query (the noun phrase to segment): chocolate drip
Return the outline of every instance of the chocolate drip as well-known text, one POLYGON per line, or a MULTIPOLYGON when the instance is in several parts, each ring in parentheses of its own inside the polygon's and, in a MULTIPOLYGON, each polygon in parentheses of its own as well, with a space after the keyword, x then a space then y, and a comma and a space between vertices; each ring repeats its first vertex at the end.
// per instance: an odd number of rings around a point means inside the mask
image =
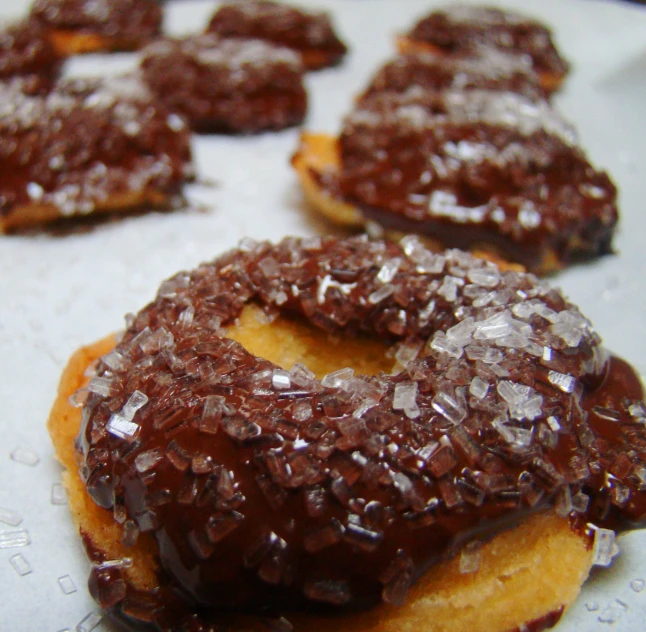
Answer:
MULTIPOLYGON (((472 539, 486 539, 533 512, 555 508, 586 536, 588 521, 600 527, 629 528, 646 524, 646 439, 643 391, 635 372, 624 361, 607 358, 590 323, 556 291, 530 275, 504 271, 456 250, 433 256, 411 237, 400 244, 312 238, 308 240, 288 239, 277 245, 249 243, 190 273, 181 273, 163 284, 157 298, 135 317, 116 349, 102 359, 85 408, 77 446, 88 491, 99 505, 111 507, 118 521, 130 520, 157 538, 161 567, 154 623, 161 630, 177 629, 192 610, 209 622, 230 612, 274 617, 296 611, 337 613, 368 608, 382 600, 400 604, 409 586, 431 565, 452 556, 472 539), (399 373, 357 377, 346 371, 317 380, 301 365, 287 371, 249 353, 220 329, 231 324, 248 302, 308 319, 313 325, 338 334, 370 333, 394 344, 399 373)), ((96 581, 109 584, 113 575, 103 573, 96 581)), ((130 591, 118 607, 127 608, 130 591)), ((120 589, 102 591, 112 598, 120 589)))

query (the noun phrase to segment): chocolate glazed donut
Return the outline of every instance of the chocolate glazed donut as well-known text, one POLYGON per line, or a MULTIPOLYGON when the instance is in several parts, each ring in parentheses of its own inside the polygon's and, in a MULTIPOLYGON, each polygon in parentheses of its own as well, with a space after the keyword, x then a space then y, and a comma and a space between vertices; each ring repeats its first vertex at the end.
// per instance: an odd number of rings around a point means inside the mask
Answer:
POLYGON ((622 361, 606 354, 588 320, 559 293, 530 275, 498 268, 457 250, 433 255, 411 237, 396 243, 320 238, 287 239, 277 245, 249 242, 190 273, 180 273, 162 285, 156 299, 134 317, 116 347, 99 361, 84 408, 76 449, 87 490, 96 504, 112 511, 130 543, 149 532, 155 536, 160 562, 159 587, 143 596, 123 581, 118 564, 96 566, 90 583, 98 600, 128 618, 145 618, 157 629, 212 629, 204 622, 230 612, 278 617, 296 612, 345 612, 368 608, 381 601, 402 604, 410 587, 430 566, 535 514, 554 509, 584 536, 640 526, 646 521, 646 430, 642 388, 634 371, 622 361), (391 346, 393 372, 368 376, 343 368, 319 379, 302 363, 284 369, 249 352, 226 334, 253 304, 260 319, 293 318, 337 335, 376 337, 391 346), (148 617, 135 615, 146 601, 148 617))

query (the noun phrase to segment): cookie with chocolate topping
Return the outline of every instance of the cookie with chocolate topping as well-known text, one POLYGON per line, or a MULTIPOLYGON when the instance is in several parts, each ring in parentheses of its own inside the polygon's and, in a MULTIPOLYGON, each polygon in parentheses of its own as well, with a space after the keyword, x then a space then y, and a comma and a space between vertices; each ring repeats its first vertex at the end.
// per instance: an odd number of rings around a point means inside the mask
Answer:
POLYGON ((86 53, 135 50, 156 37, 161 33, 162 17, 162 9, 156 0, 35 0, 31 10, 31 15, 46 27, 54 47, 58 54, 64 56, 86 53))
POLYGON ((538 77, 534 72, 527 58, 506 54, 492 48, 482 48, 478 56, 442 58, 425 52, 402 54, 390 60, 381 67, 370 81, 362 96, 364 98, 372 94, 384 92, 402 93, 415 86, 428 91, 459 91, 476 89, 480 90, 514 92, 533 100, 546 98, 548 94, 540 85, 538 77))
POLYGON ((204 132, 254 133, 266 130, 279 130, 302 123, 307 109, 307 96, 303 83, 303 67, 298 55, 289 49, 256 39, 221 38, 214 35, 207 34, 181 39, 159 40, 143 49, 141 63, 142 75, 151 89, 170 111, 176 112, 186 119, 193 130, 204 132))
POLYGON ((306 70, 316 70, 338 64, 347 52, 347 48, 337 35, 328 14, 323 12, 310 12, 295 6, 267 0, 242 0, 235 2, 228 2, 219 7, 209 22, 207 32, 226 37, 236 37, 260 39, 291 49, 300 55, 306 70))
POLYGON ((618 217, 615 186, 606 173, 594 169, 578 146, 573 129, 544 101, 533 101, 515 93, 474 90, 434 93, 415 87, 403 93, 373 94, 363 99, 345 121, 339 138, 305 133, 292 161, 312 206, 336 223, 351 226, 374 225, 390 233, 419 233, 436 245, 489 251, 538 273, 550 273, 576 261, 608 254, 618 217))
POLYGON ((19 77, 32 86, 34 90, 47 90, 58 75, 61 64, 61 58, 55 51, 49 39, 46 29, 35 20, 26 19, 19 22, 8 23, 0 22, 0 81, 6 81, 19 77))
POLYGON ((89 586, 98 603, 125 621, 159 630, 215 630, 224 625, 240 630, 402 631, 546 629, 575 598, 593 563, 608 565, 612 556, 613 531, 646 525, 646 409, 643 389, 633 368, 604 350, 590 322, 562 295, 532 275, 504 269, 456 250, 433 255, 413 236, 398 242, 291 237, 276 245, 246 241, 220 258, 163 282, 155 300, 128 320, 125 333, 77 352, 66 369, 48 426, 65 468, 71 507, 94 565, 89 586))
POLYGON ((433 12, 419 20, 408 33, 397 39, 400 52, 423 51, 431 52, 444 58, 478 54, 478 48, 482 46, 491 47, 529 59, 545 90, 552 92, 559 88, 569 69, 568 63, 562 58, 553 42, 550 30, 539 22, 518 14, 498 8, 456 4, 433 12))
POLYGON ((111 212, 125 212, 140 208, 168 206, 178 200, 183 184, 192 174, 188 128, 178 116, 170 113, 154 99, 144 84, 135 75, 102 79, 68 79, 60 82, 45 96, 25 93, 17 83, 0 84, 0 169, 4 175, 0 182, 0 233, 69 217, 111 212))

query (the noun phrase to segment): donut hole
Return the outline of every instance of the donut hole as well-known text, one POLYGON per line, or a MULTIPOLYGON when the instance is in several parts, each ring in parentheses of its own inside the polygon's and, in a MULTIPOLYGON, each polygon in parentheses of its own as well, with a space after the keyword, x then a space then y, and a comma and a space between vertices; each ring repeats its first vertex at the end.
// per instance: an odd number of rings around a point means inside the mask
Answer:
POLYGON ((248 351, 254 355, 268 360, 284 369, 289 370, 295 363, 301 363, 308 367, 319 379, 331 372, 348 367, 353 368, 356 374, 367 375, 375 375, 381 372, 391 373, 394 363, 393 359, 386 356, 388 345, 367 336, 349 336, 329 333, 315 326, 303 318, 289 314, 281 313, 271 322, 267 322, 261 309, 257 304, 249 303, 242 311, 235 325, 228 330, 228 337, 238 342, 248 351))

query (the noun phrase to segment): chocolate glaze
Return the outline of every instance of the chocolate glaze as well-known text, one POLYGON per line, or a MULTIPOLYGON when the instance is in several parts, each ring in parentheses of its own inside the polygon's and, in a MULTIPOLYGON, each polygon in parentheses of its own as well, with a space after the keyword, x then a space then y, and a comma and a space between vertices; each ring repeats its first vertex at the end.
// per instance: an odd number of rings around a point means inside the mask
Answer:
POLYGON ((506 54, 492 48, 483 48, 478 56, 444 58, 428 53, 412 53, 398 56, 386 63, 375 75, 364 93, 364 97, 381 92, 404 92, 414 85, 427 90, 433 91, 478 89, 482 90, 515 92, 533 100, 546 97, 547 93, 539 84, 538 78, 526 58, 506 54))
POLYGON ((483 45, 493 47, 518 55, 525 55, 530 57, 536 72, 559 76, 565 75, 568 70, 568 64, 559 54, 553 43, 550 30, 540 23, 517 14, 496 8, 456 5, 434 12, 423 18, 406 34, 406 38, 432 45, 448 55, 461 54, 474 50, 483 45))
MULTIPOLYGON (((84 410, 77 448, 89 494, 132 534, 151 531, 160 549, 159 589, 144 597, 155 602, 149 620, 158 630, 173 630, 188 622, 218 621, 228 612, 276 616, 300 610, 334 613, 367 608, 381 601, 401 604, 410 585, 431 565, 456 554, 470 539, 488 538, 531 513, 554 507, 587 537, 587 523, 624 529, 646 524, 646 411, 641 384, 630 365, 606 355, 590 323, 558 292, 528 274, 505 272, 457 250, 434 256, 410 236, 399 244, 355 239, 288 238, 276 246, 248 241, 215 261, 164 282, 155 301, 133 318, 117 348, 100 361, 84 410), (336 334, 368 333, 393 343, 399 372, 371 377, 332 374, 319 382, 302 365, 286 371, 248 353, 223 330, 251 300, 272 313, 279 310, 336 334)), ((111 569, 100 567, 92 585, 99 601, 112 602, 122 591, 111 569)), ((130 618, 143 596, 127 585, 125 597, 114 606, 130 618)))
POLYGON ((162 10, 159 4, 153 0, 100 0, 99 2, 86 0, 35 0, 31 10, 31 15, 50 28, 75 32, 82 34, 92 34, 118 40, 127 48, 144 44, 161 33, 162 10))
POLYGON ((329 15, 323 12, 310 12, 297 7, 270 1, 244 0, 224 4, 215 12, 208 25, 207 31, 221 36, 263 39, 303 54, 306 67, 313 69, 338 64, 348 50, 334 31, 329 15))
POLYGON ((227 39, 208 34, 179 40, 160 40, 143 49, 141 66, 145 80, 158 97, 171 111, 178 112, 188 120, 192 128, 199 131, 248 133, 271 129, 280 129, 301 123, 307 110, 307 97, 303 82, 303 68, 298 55, 289 49, 255 39, 227 39))
POLYGON ((173 195, 179 192, 184 181, 190 174, 189 131, 183 122, 155 101, 141 81, 132 75, 101 80, 81 79, 60 81, 46 96, 26 94, 18 83, 0 85, 0 169, 3 174, 0 184, 0 215, 10 215, 14 209, 23 205, 48 204, 56 206, 62 215, 87 214, 112 196, 151 190, 173 195))
POLYGON ((540 270, 548 253, 555 255, 560 265, 578 259, 607 254, 617 220, 616 189, 607 174, 594 169, 577 146, 573 130, 544 102, 533 102, 513 93, 479 91, 432 93, 415 87, 402 94, 375 94, 364 99, 345 122, 339 142, 340 170, 321 177, 322 186, 362 210, 366 217, 388 228, 424 234, 438 239, 445 245, 465 248, 485 242, 500 248, 503 255, 533 270, 540 270))
POLYGON ((0 80, 4 81, 16 77, 21 77, 37 81, 39 87, 47 89, 57 75, 62 62, 55 52, 47 36, 47 32, 37 21, 27 19, 19 22, 6 24, 0 23, 0 80))

